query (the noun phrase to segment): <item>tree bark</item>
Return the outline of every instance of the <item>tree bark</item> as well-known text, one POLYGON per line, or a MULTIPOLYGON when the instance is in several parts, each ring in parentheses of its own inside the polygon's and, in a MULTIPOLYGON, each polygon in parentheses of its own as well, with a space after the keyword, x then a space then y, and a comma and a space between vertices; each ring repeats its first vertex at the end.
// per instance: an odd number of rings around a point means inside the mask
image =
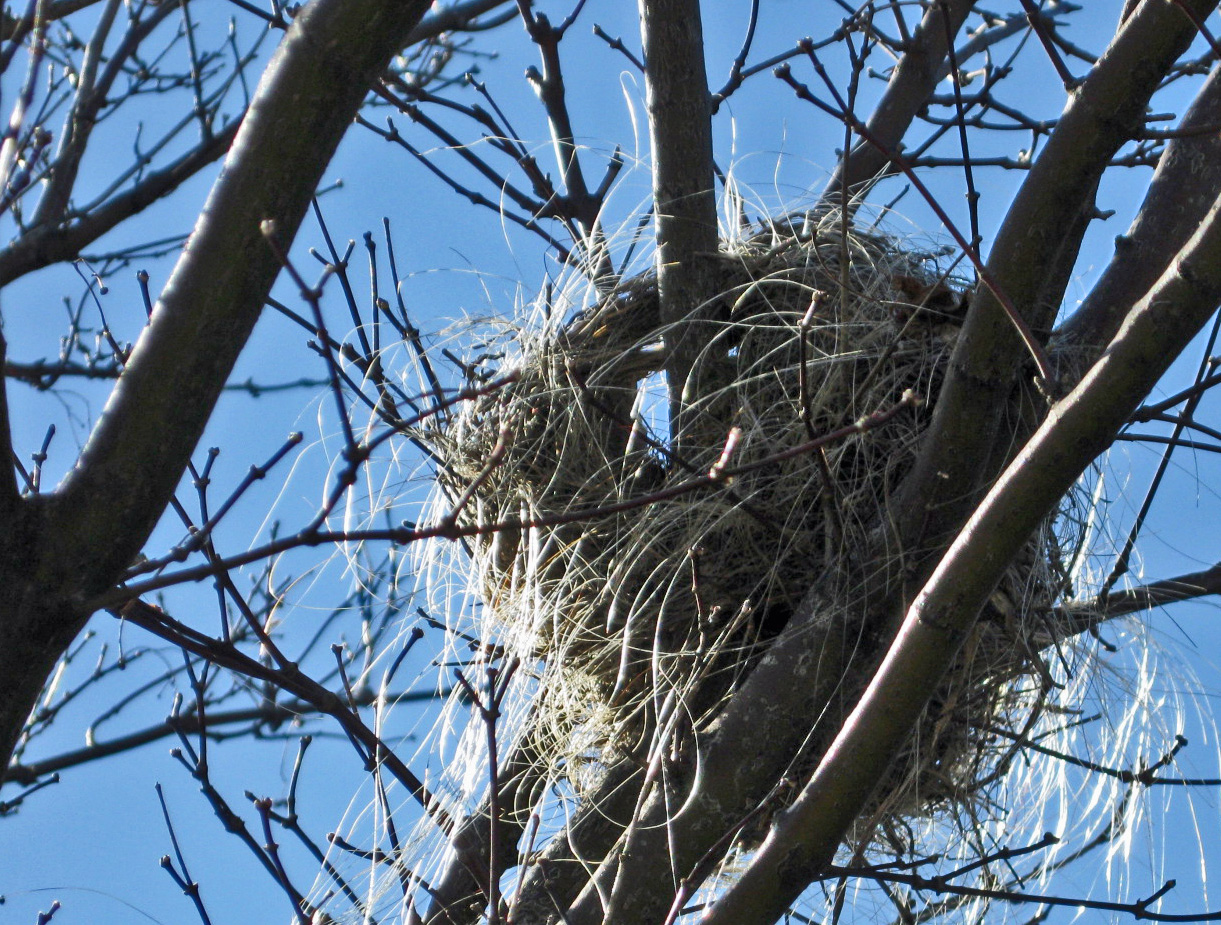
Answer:
POLYGON ((907 738, 1003 572, 1036 527, 1099 454, 1221 304, 1221 203, 1219 199, 1180 257, 1135 307, 1102 357, 1068 396, 1054 406, 1042 426, 1009 466, 960 533, 909 610, 886 659, 798 800, 781 816, 749 866, 704 918, 704 925, 760 925, 776 921, 818 873, 830 863, 843 837, 888 769, 900 743, 907 738))
POLYGON ((1116 238, 1114 256, 1097 284, 1059 333, 1061 346, 1089 361, 1109 342, 1134 302, 1146 293, 1204 219, 1221 191, 1221 132, 1216 131, 1221 119, 1221 71, 1215 68, 1179 124, 1176 136, 1168 141, 1140 209, 1128 232, 1116 238))
MULTIPOLYGON (((640 0, 642 43, 645 54, 647 99, 652 153, 659 299, 667 352, 666 374, 669 380, 671 426, 680 448, 695 422, 690 420, 692 400, 706 394, 707 358, 701 356, 710 338, 710 302, 716 291, 716 260, 719 246, 714 185, 710 94, 707 84, 699 0, 640 0)), ((701 446, 698 438, 687 441, 701 446)))
MULTIPOLYGON (((1064 264, 1065 254, 1074 254, 1086 229, 1098 180, 1114 153, 1141 127, 1146 105, 1171 65, 1185 52, 1197 33, 1191 19, 1169 0, 1142 3, 1083 82, 1073 93, 1056 127, 1006 215, 987 262, 987 272, 1034 331, 1046 340, 1060 302, 1068 274, 1053 272, 1064 264), (1055 278, 1059 289, 1049 285, 1049 276, 1055 278)), ((994 293, 982 283, 976 287, 968 317, 956 346, 916 468, 900 490, 896 512, 896 547, 909 557, 935 558, 971 512, 998 471, 994 450, 1018 372, 1028 359, 1015 328, 994 293)), ((1201 17, 1217 5, 1207 0, 1186 0, 1201 17)))
POLYGON ((281 266, 263 234, 268 221, 280 248, 288 250, 322 174, 369 88, 431 5, 425 0, 315 0, 298 14, 267 69, 193 233, 74 469, 51 495, 23 500, 5 524, 0 549, 0 582, 6 589, 0 608, 0 755, 6 769, 49 670, 90 615, 87 601, 119 580, 165 510, 281 266))
MULTIPOLYGON (((873 666, 847 664, 855 640, 813 628, 838 625, 834 602, 811 597, 698 745, 697 773, 676 814, 657 794, 645 804, 628 841, 608 859, 563 919, 573 925, 591 925, 629 909, 632 921, 661 921, 681 880, 691 874, 695 862, 769 792, 792 757, 785 721, 808 734, 813 715, 838 723, 843 712, 828 708, 827 690, 834 685, 846 695, 862 690, 873 666), (613 884, 610 909, 602 906, 613 884)), ((1024 184, 994 247, 988 268, 1028 321, 1046 337, 1062 294, 1063 274, 1047 272, 1075 251, 1087 224, 1097 180, 1113 154, 1138 129, 1148 99, 1196 34, 1189 18, 1171 2, 1152 0, 1139 8, 1071 101, 1041 157, 1024 184)), ((923 462, 900 496, 898 540, 909 559, 923 557, 926 577, 1014 450, 998 435, 1029 433, 1033 427, 1014 414, 1014 385, 1027 355, 997 300, 981 287, 976 297, 925 443, 923 462)), ((887 639, 904 623, 903 576, 894 574, 887 551, 863 569, 879 587, 850 626, 890 627, 887 639)), ((865 764, 837 764, 837 773, 863 789, 862 804, 885 770, 865 764)), ((1020 544, 1076 475, 1022 513, 1020 544)), ((929 669, 919 679, 918 697, 909 690, 900 715, 934 690, 941 669, 929 669)), ((827 838, 837 845, 861 807, 854 804, 849 813, 826 813, 838 828, 827 838)), ((1009 558, 976 560, 988 592, 1009 558)), ((906 657, 944 666, 953 652, 938 635, 936 652, 924 651, 906 657)), ((766 911, 719 919, 753 925, 774 921, 781 913, 770 906, 766 911)), ((877 740, 887 759, 895 753, 911 725, 903 725, 901 734, 877 740)), ((808 883, 812 867, 800 866, 796 876, 808 883)), ((1095 441, 1083 466, 1107 444, 1095 441)), ((822 792, 819 805, 825 811, 831 796, 822 792)), ((993 555, 971 548, 961 555, 993 555)), ((952 584, 936 593, 954 594, 952 584)))
POLYGON ((897 151, 907 131, 944 76, 949 45, 947 35, 956 36, 974 5, 973 0, 949 0, 929 4, 902 58, 894 68, 885 92, 867 122, 868 130, 884 147, 859 140, 839 163, 819 201, 820 209, 840 208, 845 190, 852 204, 862 201, 874 183, 893 167, 886 151, 897 151))

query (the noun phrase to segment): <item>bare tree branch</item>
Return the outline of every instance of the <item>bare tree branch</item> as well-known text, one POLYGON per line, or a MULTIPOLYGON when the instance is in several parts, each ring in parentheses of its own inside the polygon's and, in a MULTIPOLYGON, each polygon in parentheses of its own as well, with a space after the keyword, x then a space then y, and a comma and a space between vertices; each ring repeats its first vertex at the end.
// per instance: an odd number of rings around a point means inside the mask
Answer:
MULTIPOLYGON (((0 16, 0 41, 21 42, 33 27, 33 23, 30 17, 14 17, 6 8, 0 16)), ((102 1, 100 0, 54 0, 54 2, 47 3, 41 13, 45 22, 52 22, 60 20, 71 14, 102 1)))
MULTIPOLYGON (((209 710, 204 720, 194 713, 185 712, 157 724, 103 741, 96 741, 79 748, 33 762, 11 764, 5 780, 22 784, 30 784, 47 775, 137 749, 145 745, 180 735, 192 735, 203 732, 220 737, 240 735, 245 728, 266 730, 270 733, 283 724, 296 722, 320 715, 316 704, 305 700, 270 700, 245 709, 209 710)), ((445 696, 444 692, 427 691, 393 694, 388 696, 398 702, 430 700, 445 696)), ((370 705, 384 695, 372 688, 364 688, 353 704, 359 707, 370 705)))
POLYGON ((109 537, 112 551, 96 562, 98 592, 131 560, 164 507, 263 304, 281 264, 264 237, 267 229, 282 248, 292 239, 332 153, 369 87, 425 6, 422 0, 402 6, 368 1, 364 11, 326 3, 312 5, 293 23, 234 141, 223 172, 120 380, 115 394, 72 473, 58 491, 52 507, 75 524, 75 539, 58 553, 73 562, 102 536, 109 537), (370 43, 368 29, 381 37, 370 43))
POLYGON ((429 6, 424 0, 410 2, 318 0, 299 14, 270 64, 197 227, 76 467, 51 497, 30 500, 6 541, 0 568, 13 581, 0 622, 0 675, 8 679, 0 695, 0 759, 6 767, 19 732, 49 670, 88 615, 81 602, 114 583, 142 546, 169 501, 237 357, 251 331, 281 265, 263 237, 267 228, 284 247, 292 240, 325 167, 370 86, 429 6))
POLYGON ((854 202, 859 202, 867 193, 870 186, 892 167, 886 150, 897 151, 904 136, 938 84, 945 76, 945 63, 948 49, 947 32, 956 35, 975 4, 970 0, 949 0, 928 5, 908 47, 893 70, 885 92, 865 125, 885 148, 859 140, 839 163, 820 199, 821 208, 839 208, 842 190, 846 187, 854 202))
POLYGON ((133 21, 116 49, 107 54, 106 45, 121 6, 120 0, 108 0, 84 54, 73 102, 61 129, 58 147, 51 161, 52 168, 32 219, 33 227, 48 227, 59 224, 66 217, 83 158, 101 110, 106 104, 114 82, 130 58, 139 48, 146 37, 166 18, 177 10, 172 3, 153 8, 145 19, 133 21))
POLYGON ((402 44, 407 46, 434 39, 448 32, 458 31, 471 27, 479 17, 499 7, 508 5, 512 0, 466 0, 436 9, 424 16, 417 26, 413 28, 402 44))
POLYGON ((1221 303, 1221 202, 1217 202, 1178 260, 1134 308, 1106 352, 1072 392, 1052 408, 1047 418, 976 510, 906 614, 902 627, 877 673, 814 774, 790 810, 782 815, 745 871, 704 918, 707 925, 774 922, 817 874, 826 868, 847 831, 894 759, 897 743, 904 741, 1004 570, 1039 523, 1086 468, 1111 443, 1113 436, 1221 303))
POLYGON ((1221 188, 1221 133, 1214 130, 1221 118, 1221 71, 1215 68, 1179 124, 1179 130, 1167 144, 1138 213, 1127 233, 1116 238, 1115 254, 1103 274, 1079 308, 1062 327, 1058 336, 1064 346, 1092 357, 1108 343, 1130 307, 1155 282, 1207 214, 1221 188))
POLYGON ((1075 618, 1076 632, 1084 632, 1108 620, 1176 603, 1221 593, 1221 562, 1206 570, 1186 574, 1107 594, 1104 598, 1089 600, 1061 607, 1061 615, 1075 618))
POLYGON ((706 374, 695 367, 702 347, 709 339, 703 323, 713 308, 709 303, 716 290, 715 267, 719 247, 712 165, 711 100, 707 84, 700 10, 698 0, 640 0, 641 23, 653 164, 658 280, 663 325, 667 325, 666 340, 672 426, 682 442, 692 422, 686 420, 691 397, 707 393, 698 380, 706 374))
MULTIPOLYGON (((1063 286, 1093 209, 1093 194, 1099 177, 1116 150, 1140 127, 1147 102, 1167 72, 1196 35, 1191 21, 1172 3, 1158 2, 1141 5, 1079 88, 1071 96, 1067 108, 1009 210, 992 248, 986 269, 1014 305, 1020 306, 1031 329, 1046 338, 1063 293, 1063 286)), ((917 465, 902 487, 896 511, 896 540, 900 548, 919 557, 936 548, 959 526, 996 470, 995 448, 1022 354, 1018 337, 995 296, 983 285, 978 285, 917 465)), ((1216 4, 1203 0, 1197 6, 1205 13, 1216 4)))
POLYGON ((150 173, 132 188, 116 195, 103 204, 62 224, 43 225, 24 234, 10 246, 0 251, 0 285, 5 285, 30 272, 74 257, 103 235, 158 200, 167 196, 209 164, 213 163, 227 152, 241 124, 241 120, 237 120, 170 164, 150 173))

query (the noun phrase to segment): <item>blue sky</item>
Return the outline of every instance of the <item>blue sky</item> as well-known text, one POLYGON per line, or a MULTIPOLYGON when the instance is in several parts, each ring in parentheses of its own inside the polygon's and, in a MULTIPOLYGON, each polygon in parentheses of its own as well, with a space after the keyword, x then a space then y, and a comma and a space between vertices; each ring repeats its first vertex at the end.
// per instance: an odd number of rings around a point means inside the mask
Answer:
MULTIPOLYGON (((60 783, 33 797, 17 816, 0 820, 0 922, 29 922, 54 899, 63 904, 55 923, 193 922, 193 910, 157 863, 171 848, 154 785, 162 785, 186 858, 215 922, 287 921, 290 908, 236 840, 227 837, 164 741, 110 761, 69 770, 60 783)), ((358 128, 352 130, 326 177, 344 184, 321 199, 330 231, 341 242, 373 231, 380 241, 382 217, 390 218, 406 298, 415 324, 437 337, 462 318, 511 313, 517 301, 530 298, 556 268, 536 239, 465 203, 404 154, 358 128)), ((290 430, 306 434, 298 459, 240 504, 217 538, 223 549, 236 552, 267 533, 269 508, 290 525, 308 517, 320 499, 338 442, 332 410, 324 395, 295 391, 260 397, 226 395, 201 445, 223 449, 215 470, 218 493, 272 453, 290 430)), ((831 168, 843 131, 765 74, 753 79, 731 100, 716 125, 718 154, 760 212, 799 208, 818 192, 831 168)), ((588 33, 593 21, 634 44, 637 30, 632 5, 592 2, 565 46, 569 97, 592 177, 617 143, 632 160, 647 158, 641 82, 621 58, 588 33)), ((1140 566, 1152 579, 1194 570, 1218 559, 1215 460, 1181 451, 1146 531, 1140 566)), ((1182 908, 1196 910, 1204 901, 1193 882, 1201 872, 1197 835, 1218 849, 1216 792, 1197 791, 1190 806, 1177 794, 1163 823, 1155 810, 1133 848, 1129 877, 1089 889, 1124 900, 1157 887, 1165 876, 1179 877, 1182 908)), ((58 426, 46 480, 62 475, 104 401, 104 390, 71 382, 58 397, 9 386, 15 442, 23 459, 38 448, 50 420, 58 426)), ((1211 659, 1219 640, 1214 605, 1199 602, 1149 616, 1144 632, 1166 643, 1170 666, 1152 689, 1196 686, 1185 674, 1197 673, 1206 708, 1221 679, 1211 659)), ((53 269, 10 286, 1 297, 11 357, 25 361, 54 348, 64 314, 58 299, 79 294, 81 282, 71 270, 53 269)), ((321 838, 349 807, 360 810, 370 798, 359 763, 341 740, 321 736, 310 752, 301 781, 307 824, 321 838)), ((552 170, 545 124, 521 71, 537 57, 516 23, 476 40, 501 52, 497 59, 478 61, 482 76, 525 138, 535 140, 540 161, 552 170)), ((293 744, 230 742, 213 747, 217 782, 253 822, 243 790, 279 797, 292 762, 293 744)), ((283 381, 324 375, 322 363, 305 347, 306 333, 267 311, 239 364, 234 380, 283 381)), ((1069 291, 1069 307, 1110 257, 1110 240, 1127 226, 1149 172, 1142 168, 1109 176, 1099 201, 1117 215, 1092 229, 1069 291)), ((833 4, 774 0, 761 20, 756 59, 784 49, 802 34, 825 34, 841 14, 833 4)), ((337 561, 322 565, 302 555, 288 559, 281 570, 305 576, 295 591, 291 619, 303 635, 352 580, 337 561)), ((195 181, 108 244, 187 231, 205 196, 210 174, 195 181)), ((710 82, 717 86, 740 42, 746 4, 725 2, 707 17, 710 82)), ((1026 52, 1021 102, 1054 117, 1065 96, 1050 66, 1034 47, 1026 52)), ((114 279, 101 304, 122 340, 136 337, 144 315, 135 281, 131 274, 114 279)), ((1127 445, 1108 462, 1111 495, 1138 499, 1156 449, 1127 445)), ((985 247, 1023 173, 992 170, 977 173, 985 247)), ((48 753, 77 746, 98 704, 91 701, 66 714, 37 746, 48 753)), ((914 192, 903 199, 889 228, 949 240, 914 192)), ((210 586, 172 592, 174 612, 207 626, 215 606, 210 586)), ((1219 748, 1210 724, 1186 732, 1193 741, 1183 761, 1215 776, 1219 748)), ((614 199, 614 220, 627 221, 647 194, 647 174, 629 169, 614 199)), ((99 692, 115 696, 171 666, 172 652, 146 658, 99 692)), ((1118 12, 1108 3, 1081 19, 1077 43, 1097 49, 1118 12)), ((950 171, 932 177, 942 204, 966 228, 961 178, 950 171)), ((100 178, 124 156, 136 123, 118 121, 113 146, 89 166, 100 178)), ((110 645, 138 648, 150 642, 102 615, 91 627, 110 645)), ((154 687, 139 713, 119 722, 155 722, 168 712, 170 691, 154 687)), ((316 223, 307 220, 293 254, 313 273, 305 248, 322 244, 316 223)), ((410 501, 422 489, 387 463, 385 483, 410 501)), ((424 686, 436 682, 425 654, 408 665, 424 686)), ((1189 353, 1171 375, 1177 388, 1193 371, 1199 355, 1189 353)), ((153 551, 175 541, 181 528, 167 523, 149 545, 153 551)), ((1098 868, 1086 868, 1059 892, 1085 891, 1098 868)), ((169 273, 169 261, 147 263, 154 293, 169 273)), ((396 714, 396 730, 408 735, 423 718, 396 714)), ((342 305, 331 298, 333 334, 343 333, 342 305)), ((296 305, 293 288, 280 281, 276 297, 296 305)), ((357 258, 352 275, 364 285, 363 263, 357 258)), ((893 185, 874 199, 885 202, 898 190, 893 185)), ((795 66, 801 80, 814 75, 795 66)))

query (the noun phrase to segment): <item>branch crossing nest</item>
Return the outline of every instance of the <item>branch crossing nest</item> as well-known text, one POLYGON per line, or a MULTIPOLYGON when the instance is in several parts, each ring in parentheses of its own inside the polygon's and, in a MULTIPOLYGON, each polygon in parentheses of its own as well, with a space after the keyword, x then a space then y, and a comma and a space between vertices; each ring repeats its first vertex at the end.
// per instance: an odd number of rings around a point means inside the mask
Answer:
MULTIPOLYGON (((515 330, 516 355, 491 372, 517 376, 507 387, 468 406, 447 427, 427 434, 445 463, 443 507, 465 498, 460 517, 467 523, 494 525, 472 543, 476 591, 495 637, 533 676, 532 750, 545 764, 539 779, 566 780, 578 795, 611 748, 646 754, 666 715, 683 714, 669 726, 668 748, 680 753, 691 732, 710 723, 819 576, 848 576, 888 525, 887 500, 912 466, 958 332, 967 297, 933 259, 884 236, 842 234, 837 220, 811 234, 779 221, 722 247, 720 294, 711 308, 715 326, 701 359, 709 389, 694 400, 716 437, 675 455, 665 419, 664 340, 654 276, 646 274, 627 280, 576 315, 515 330), (885 410, 892 414, 884 424, 798 455, 778 459, 783 452, 885 410), (733 432, 732 478, 714 484, 704 477, 733 432), (902 404, 908 391, 925 399, 919 406, 902 404)), ((896 770, 878 805, 895 816, 928 816, 945 804, 969 805, 1003 768, 1014 746, 1004 731, 1020 737, 1041 708, 1050 677, 1037 651, 1055 639, 1045 617, 1063 588, 1059 549, 1050 522, 1011 569, 896 770)))

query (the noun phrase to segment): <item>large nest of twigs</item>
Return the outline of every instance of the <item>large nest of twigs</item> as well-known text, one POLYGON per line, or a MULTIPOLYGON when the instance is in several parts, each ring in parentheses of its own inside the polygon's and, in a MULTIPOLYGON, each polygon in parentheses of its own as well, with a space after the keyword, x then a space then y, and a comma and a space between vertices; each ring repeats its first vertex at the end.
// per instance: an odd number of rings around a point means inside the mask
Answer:
MULTIPOLYGON (((667 696, 682 702, 688 731, 710 722, 819 577, 846 572, 888 529, 887 503, 913 464, 965 311, 961 282, 946 277, 936 257, 878 235, 846 234, 829 218, 819 230, 778 221, 722 246, 720 295, 704 312, 714 320, 703 348, 701 394, 689 398, 705 438, 672 439, 663 373, 666 335, 652 273, 628 279, 575 312, 549 305, 546 319, 516 327, 487 378, 510 376, 511 382, 468 405, 448 425, 428 435, 443 462, 444 505, 468 525, 484 525, 471 543, 477 597, 498 641, 534 679, 531 719, 523 726, 549 780, 567 780, 577 793, 607 748, 646 749, 667 696), (718 459, 726 468, 715 479, 706 477, 718 459)), ((1048 676, 1037 651, 1055 637, 1044 621, 1062 586, 1058 547, 1050 522, 1006 576, 877 806, 897 816, 926 816, 948 802, 970 803, 997 774, 1041 704, 1048 676)))

